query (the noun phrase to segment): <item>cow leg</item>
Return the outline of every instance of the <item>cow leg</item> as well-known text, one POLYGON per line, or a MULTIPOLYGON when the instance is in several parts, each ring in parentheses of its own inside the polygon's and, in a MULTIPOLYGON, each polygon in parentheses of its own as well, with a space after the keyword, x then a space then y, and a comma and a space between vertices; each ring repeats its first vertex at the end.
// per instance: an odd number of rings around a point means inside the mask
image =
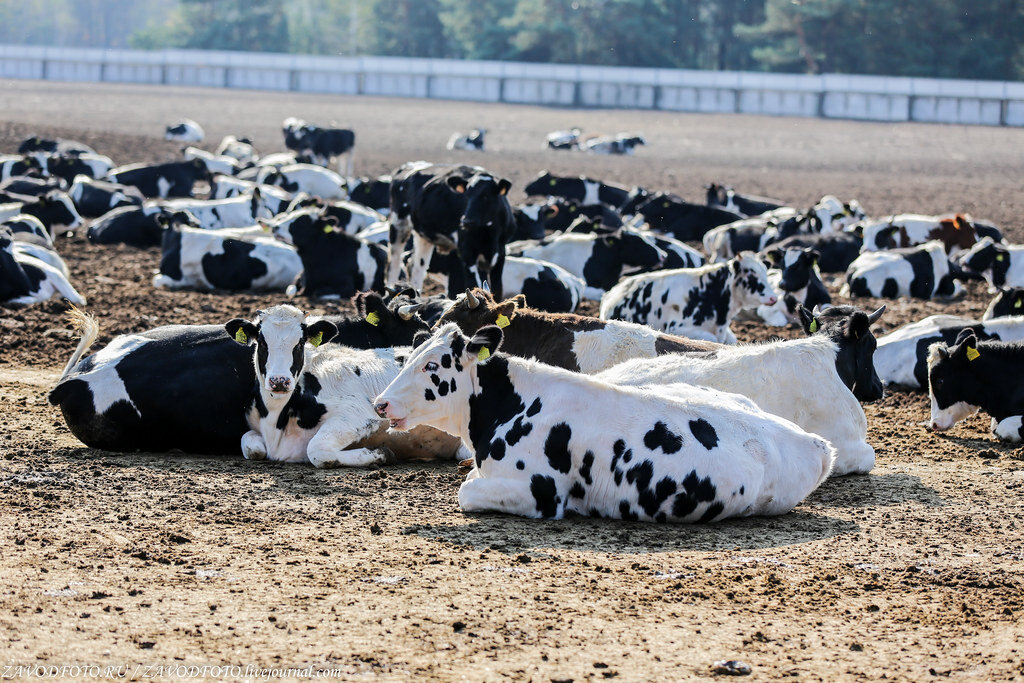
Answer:
POLYGON ((993 418, 991 424, 991 432, 998 438, 1002 440, 1017 443, 1022 442, 1022 432, 1024 432, 1024 417, 1018 415, 1009 417, 999 421, 993 418))
POLYGON ((412 257, 413 261, 410 271, 409 283, 416 291, 420 291, 423 285, 430 263, 434 249, 434 244, 417 233, 413 233, 413 250, 412 257))
POLYGON ((341 467, 356 467, 387 462, 389 453, 383 449, 348 448, 353 444, 373 434, 379 428, 379 420, 375 418, 361 425, 335 421, 328 421, 321 426, 317 433, 309 442, 306 448, 306 456, 309 462, 318 468, 341 467))
POLYGON ((243 456, 249 460, 263 460, 267 459, 267 446, 262 436, 256 431, 250 430, 241 438, 241 448, 243 456))
POLYGON ((380 449, 359 448, 346 450, 322 450, 309 448, 307 452, 307 458, 314 467, 321 468, 352 467, 363 467, 375 464, 385 463, 391 459, 387 451, 380 449))
MULTIPOLYGON (((531 482, 526 480, 482 477, 478 476, 467 480, 460 486, 458 498, 460 506, 464 512, 496 511, 526 517, 539 518, 543 516, 531 488, 531 482)), ((556 505, 553 519, 561 519, 564 514, 566 495, 561 495, 562 500, 556 505)))
POLYGON ((412 230, 411 219, 407 218, 398 218, 392 215, 389 220, 389 238, 390 238, 385 286, 394 287, 400 279, 402 271, 402 258, 406 243, 412 230))

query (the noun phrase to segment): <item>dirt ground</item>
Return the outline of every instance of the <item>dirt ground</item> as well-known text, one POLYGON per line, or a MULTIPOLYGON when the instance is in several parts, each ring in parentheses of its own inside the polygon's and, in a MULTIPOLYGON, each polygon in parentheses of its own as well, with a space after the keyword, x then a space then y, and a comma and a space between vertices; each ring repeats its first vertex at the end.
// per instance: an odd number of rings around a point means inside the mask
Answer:
MULTIPOLYGON (((994 442, 981 415, 942 435, 926 431, 927 396, 895 392, 865 408, 879 463, 871 474, 830 480, 789 515, 687 527, 579 519, 552 522, 460 513, 455 497, 461 478, 449 462, 339 471, 182 454, 116 454, 84 448, 44 398, 77 340, 66 330, 64 305, 53 301, 23 309, 0 309, 0 519, 0 665, 65 664, 130 665, 137 678, 160 670, 133 667, 215 664, 323 668, 347 678, 505 680, 669 680, 711 678, 714 660, 739 659, 753 667, 752 680, 1007 680, 1024 678, 1024 450, 994 442)), ((499 105, 170 88, 3 82, 0 86, 0 151, 10 151, 30 132, 82 139, 121 163, 174 158, 180 145, 162 141, 162 125, 186 115, 206 126, 209 148, 225 133, 248 134, 264 152, 281 148, 280 121, 289 114, 356 130, 358 172, 380 174, 409 159, 470 160, 509 177, 518 189, 542 167, 668 190, 698 200, 703 184, 716 180, 805 206, 826 192, 860 200, 870 213, 963 210, 1001 225, 1015 241, 1024 241, 1023 130, 618 111, 582 111, 499 105), (574 125, 593 131, 638 130, 650 143, 632 158, 602 158, 540 149, 545 132, 574 125), (487 154, 449 153, 442 148, 450 132, 479 125, 490 129, 487 154)), ((222 322, 281 299, 273 296, 159 292, 149 284, 159 251, 93 246, 72 237, 59 242, 79 288, 109 336, 169 323, 222 322)), ((952 304, 892 301, 878 331, 937 312, 981 314, 989 296, 975 284, 966 300, 952 304)), ((776 331, 745 323, 736 327, 740 340, 763 339, 776 331)))

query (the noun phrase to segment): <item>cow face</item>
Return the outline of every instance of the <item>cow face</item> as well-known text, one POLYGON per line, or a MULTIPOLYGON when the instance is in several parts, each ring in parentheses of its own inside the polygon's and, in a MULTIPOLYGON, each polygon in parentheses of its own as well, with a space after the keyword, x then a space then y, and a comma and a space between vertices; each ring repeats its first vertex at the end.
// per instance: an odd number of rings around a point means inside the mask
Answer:
POLYGON ((406 430, 422 424, 436 426, 446 423, 456 416, 462 417, 467 412, 465 406, 472 389, 474 365, 478 363, 485 363, 499 347, 502 337, 501 329, 495 326, 482 327, 471 339, 467 339, 455 324, 447 324, 429 337, 425 334, 418 336, 411 354, 400 373, 376 399, 375 410, 380 417, 388 419, 393 429, 406 430))
POLYGON ((999 287, 1005 284, 1006 276, 1010 263, 1009 251, 1003 245, 995 243, 991 237, 984 237, 969 250, 959 257, 959 265, 964 269, 982 275, 992 286, 999 287))
POLYGON ((948 347, 942 342, 929 346, 928 367, 929 392, 931 401, 931 428, 935 431, 943 431, 950 428, 958 422, 977 413, 979 407, 961 399, 965 396, 976 395, 977 391, 991 391, 990 387, 983 386, 973 370, 972 364, 981 357, 976 336, 972 330, 966 329, 961 332, 953 346, 948 347))
POLYGON ((805 288, 810 284, 812 276, 816 274, 816 267, 819 255, 816 250, 808 248, 789 248, 787 249, 776 249, 768 252, 767 256, 773 267, 781 270, 781 277, 778 288, 784 292, 794 292, 805 288))
POLYGON ((826 195, 811 209, 818 217, 823 230, 830 230, 840 231, 866 218, 866 214, 857 200, 853 200, 844 203, 832 195, 826 195))
POLYGON ((258 386, 265 397, 270 400, 288 399, 294 389, 305 363, 305 351, 307 343, 314 347, 328 341, 337 334, 337 327, 331 322, 322 320, 307 324, 303 312, 291 305, 279 305, 257 313, 254 320, 234 319, 225 324, 225 331, 238 343, 255 348, 254 361, 258 386))
POLYGON ((467 266, 474 267, 485 279, 503 253, 504 243, 502 231, 510 213, 507 194, 511 184, 507 179, 496 179, 488 175, 474 175, 468 182, 460 176, 452 176, 447 179, 448 184, 454 191, 465 195, 466 203, 458 232, 458 244, 460 257, 467 266))
POLYGON ((777 300, 777 294, 768 277, 767 269, 762 261, 754 254, 750 252, 744 252, 730 261, 730 267, 734 275, 732 288, 734 300, 741 308, 754 308, 760 305, 774 305, 777 300))
POLYGON ((885 392, 873 364, 873 355, 877 347, 877 342, 869 326, 877 321, 886 310, 884 305, 869 315, 849 305, 831 306, 820 309, 816 306, 812 313, 799 304, 797 309, 805 334, 823 334, 837 344, 836 368, 840 378, 859 401, 869 402, 881 399, 885 392))
POLYGON ((529 196, 549 196, 558 194, 556 190, 561 180, 546 170, 540 172, 535 179, 525 186, 524 191, 529 196))
POLYGON ((1016 287, 1012 287, 1000 291, 990 304, 983 317, 986 320, 994 318, 1010 316, 1020 316, 1024 315, 1024 288, 1016 287))

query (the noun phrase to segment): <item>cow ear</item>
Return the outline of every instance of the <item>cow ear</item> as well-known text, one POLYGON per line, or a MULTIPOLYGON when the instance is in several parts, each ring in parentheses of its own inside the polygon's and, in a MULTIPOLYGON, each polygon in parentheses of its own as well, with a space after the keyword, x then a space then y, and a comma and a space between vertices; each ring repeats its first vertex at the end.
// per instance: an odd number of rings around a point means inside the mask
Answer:
POLYGON ((797 304, 797 312, 800 320, 801 326, 806 334, 812 334, 818 331, 820 327, 813 315, 808 309, 801 304, 797 304))
POLYGON ((870 334, 870 322, 867 315, 861 311, 857 311, 848 318, 846 325, 846 337, 858 340, 867 334, 870 334))
POLYGON ((972 346, 977 346, 977 339, 974 330, 970 328, 964 328, 959 333, 953 345, 954 346, 958 346, 965 343, 965 342, 972 346))
POLYGON ((1024 291, 1018 290, 1014 297, 1013 309, 1018 310, 1024 308, 1024 291))
POLYGON ((359 307, 366 322, 375 327, 379 326, 381 322, 389 313, 388 309, 381 296, 376 293, 368 293, 362 299, 359 307))
POLYGON ((559 206, 556 204, 550 204, 545 208, 544 213, 544 218, 549 219, 555 217, 559 212, 559 206))
POLYGON ((465 179, 459 176, 452 176, 447 179, 448 186, 454 191, 461 194, 465 192, 467 183, 465 179))
POLYGON ((502 179, 497 183, 499 195, 503 196, 507 195, 509 188, 510 190, 511 185, 510 181, 506 179, 502 179))
POLYGON ((225 329, 228 335, 235 341, 240 344, 248 346, 254 342, 258 333, 257 327, 249 321, 241 318, 237 318, 229 321, 225 324, 225 329))
POLYGON ((498 349, 503 337, 502 329, 495 325, 490 325, 479 329, 468 343, 466 347, 470 361, 486 362, 498 349))
POLYGON ((338 327, 333 323, 326 320, 319 320, 305 327, 305 338, 312 346, 316 347, 336 337, 338 333, 338 327))
POLYGON ((517 294, 516 296, 512 297, 511 301, 515 304, 516 308, 520 308, 523 309, 527 308, 527 302, 526 298, 524 294, 517 294))
POLYGON ((500 304, 493 309, 497 314, 495 323, 498 327, 503 329, 509 325, 515 316, 515 312, 517 307, 516 302, 511 299, 500 304))

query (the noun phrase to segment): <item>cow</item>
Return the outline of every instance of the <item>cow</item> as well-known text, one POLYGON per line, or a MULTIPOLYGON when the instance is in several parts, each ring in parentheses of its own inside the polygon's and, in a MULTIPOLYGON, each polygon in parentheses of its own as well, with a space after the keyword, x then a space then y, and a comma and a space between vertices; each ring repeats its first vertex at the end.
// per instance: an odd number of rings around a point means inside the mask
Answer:
POLYGON ((808 210, 816 215, 818 219, 817 224, 820 232, 842 231, 866 219, 867 215, 860 203, 855 199, 844 202, 831 195, 825 195, 813 206, 808 210))
POLYGON ((353 201, 345 200, 325 200, 300 193, 294 197, 285 210, 289 212, 297 209, 314 207, 321 209, 322 216, 335 218, 337 226, 349 234, 355 234, 373 225, 384 221, 385 217, 377 211, 353 201))
POLYGON ((64 191, 53 191, 48 194, 33 198, 26 198, 25 202, 0 205, 0 220, 5 220, 19 214, 26 214, 36 217, 53 235, 59 229, 73 231, 81 227, 84 223, 72 200, 64 191))
POLYGON ((0 227, 0 303, 17 306, 28 305, 48 300, 55 295, 59 295, 76 305, 85 305, 86 301, 71 284, 63 271, 23 250, 16 248, 13 234, 9 229, 0 227))
POLYGON ((294 199, 292 194, 276 186, 256 183, 221 174, 216 174, 211 178, 209 199, 226 199, 239 196, 256 194, 257 189, 263 203, 270 212, 275 215, 286 210, 294 199))
POLYGON ((583 205, 576 201, 552 197, 541 203, 528 203, 517 206, 514 210, 517 227, 515 241, 526 239, 542 239, 551 232, 561 232, 576 228, 569 227, 581 218, 593 219, 599 225, 611 228, 621 227, 624 223, 616 210, 605 204, 583 205))
POLYGON ((951 257, 962 251, 968 250, 978 241, 978 235, 970 217, 963 214, 956 214, 952 216, 932 216, 912 214, 899 214, 872 221, 862 222, 863 251, 873 251, 914 246, 933 240, 939 240, 944 244, 947 254, 951 257))
POLYGON ((612 136, 601 136, 588 139, 583 146, 583 150, 594 154, 609 155, 632 155, 637 146, 646 145, 645 139, 639 135, 623 133, 612 136))
POLYGON ((224 156, 235 159, 241 167, 254 163, 258 158, 258 154, 250 139, 244 137, 240 138, 233 135, 226 135, 221 141, 215 150, 214 154, 218 156, 224 156))
POLYGON ((765 411, 791 421, 807 431, 824 437, 836 448, 836 456, 831 476, 870 472, 875 462, 874 449, 866 443, 867 422, 859 400, 872 401, 882 397, 881 385, 873 369, 872 356, 876 344, 869 327, 884 313, 884 306, 870 314, 847 307, 831 307, 812 315, 800 307, 801 317, 809 315, 816 332, 804 339, 721 348, 709 353, 663 355, 653 359, 637 359, 625 362, 595 375, 596 379, 619 385, 638 386, 684 383, 744 395, 765 411))
POLYGON ((135 206, 121 207, 113 210, 93 221, 87 232, 87 237, 90 242, 96 244, 124 244, 140 248, 161 245, 166 223, 172 222, 193 227, 200 227, 197 220, 186 211, 170 212, 157 204, 147 204, 140 207, 135 206))
POLYGON ((454 324, 444 326, 414 348, 400 373, 376 399, 374 408, 397 431, 428 425, 456 435, 474 450, 473 467, 459 491, 459 506, 466 512, 493 510, 530 517, 561 518, 567 513, 656 522, 710 522, 736 516, 785 514, 828 476, 836 452, 828 442, 755 407, 747 398, 689 385, 622 387, 498 352, 503 334, 497 326, 485 327, 468 339, 454 324))
POLYGON ((631 197, 631 190, 623 186, 606 183, 583 176, 572 177, 564 176, 556 176, 544 169, 539 175, 523 189, 527 196, 550 196, 573 200, 585 205, 589 205, 602 203, 616 207, 620 207, 631 197))
POLYGON ((820 278, 820 272, 817 266, 818 254, 814 249, 791 248, 783 250, 772 248, 764 255, 772 266, 768 273, 770 282, 779 294, 779 298, 774 306, 759 306, 756 311, 758 316, 769 325, 782 326, 799 321, 797 305, 803 305, 807 310, 812 310, 816 307, 831 304, 831 296, 820 278))
POLYGON ((775 210, 786 207, 785 202, 765 197, 753 195, 744 195, 736 192, 732 187, 711 182, 706 188, 706 205, 727 210, 749 217, 757 216, 775 210))
MULTIPOLYGON (((169 212, 177 212, 186 211, 196 219, 197 227, 210 230, 245 227, 255 225, 259 220, 272 218, 275 214, 264 199, 259 188, 255 188, 251 195, 241 195, 225 199, 212 200, 194 199, 180 199, 152 202, 169 212)), ((272 202, 279 207, 279 202, 270 197, 272 202)))
POLYGON ((234 175, 241 167, 237 159, 233 157, 224 155, 217 155, 195 147, 190 146, 183 149, 183 156, 185 160, 201 160, 206 167, 208 173, 211 177, 215 174, 234 175))
POLYGON ((655 244, 653 236, 648 233, 623 228, 610 233, 567 233, 550 237, 537 242, 513 242, 508 245, 508 255, 532 258, 556 264, 585 281, 587 286, 583 296, 597 301, 620 281, 625 268, 629 266, 650 269, 660 267, 667 260, 667 254, 655 244))
POLYGON ((450 151, 456 150, 477 151, 484 151, 486 129, 479 128, 471 130, 468 134, 458 133, 453 133, 446 144, 446 148, 450 151))
POLYGON ((1024 438, 1024 390, 1018 380, 1024 372, 1024 345, 1018 342, 979 341, 973 331, 965 328, 952 345, 939 342, 929 347, 928 368, 929 391, 931 402, 931 430, 944 431, 982 409, 991 416, 991 433, 1001 440, 1019 444, 1024 438))
POLYGON ((362 177, 348 180, 348 191, 349 199, 362 205, 373 209, 379 212, 387 212, 390 208, 390 196, 391 176, 386 175, 378 178, 362 177))
POLYGON ((74 140, 59 138, 44 138, 36 136, 21 141, 17 150, 17 154, 26 155, 41 152, 47 155, 54 154, 64 156, 78 154, 97 154, 94 149, 84 143, 74 140))
POLYGON ((146 199, 136 187, 100 180, 96 180, 85 175, 77 175, 67 192, 79 213, 86 218, 97 218, 116 208, 124 206, 141 206, 146 199))
POLYGON ((323 210, 314 208, 295 211, 279 216, 271 224, 274 236, 295 248, 301 261, 302 271, 298 292, 312 298, 349 298, 358 292, 368 290, 383 291, 388 250, 379 244, 365 241, 340 229, 334 216, 325 216, 323 210))
POLYGON ((582 133, 581 129, 576 127, 567 130, 554 131, 546 135, 544 148, 548 149, 565 150, 579 149, 580 139, 582 133))
POLYGON ((205 137, 205 133, 202 127, 197 123, 190 119, 184 118, 173 124, 165 127, 164 140, 191 143, 195 143, 202 142, 205 137))
POLYGON ((67 186, 63 179, 54 177, 40 178, 28 176, 13 176, 0 183, 0 193, 11 195, 30 196, 36 196, 43 195, 55 190, 65 190, 67 186))
POLYGON ((300 154, 310 156, 316 164, 327 166, 332 158, 346 154, 348 176, 352 175, 353 154, 355 135, 353 131, 346 129, 320 127, 295 118, 289 118, 284 121, 283 126, 286 147, 300 154))
POLYGON ((863 241, 861 237, 854 232, 844 231, 838 232, 803 234, 796 234, 771 244, 772 248, 783 250, 794 248, 810 248, 819 253, 818 267, 821 272, 834 273, 845 272, 853 262, 859 256, 863 241))
POLYGON ((255 178, 256 183, 275 185, 289 192, 294 193, 304 192, 310 195, 326 199, 344 199, 347 195, 345 187, 345 179, 337 173, 326 168, 312 164, 298 163, 275 168, 267 166, 261 167, 255 178))
POLYGON ((1001 317, 1016 316, 1024 315, 1024 288, 1020 287, 1011 287, 1009 288, 1001 289, 991 302, 983 315, 982 320, 985 321, 1001 317))
POLYGON ((696 268, 678 269, 630 276, 608 291, 601 301, 599 317, 606 320, 613 319, 648 325, 655 329, 690 337, 734 345, 737 340, 729 325, 739 310, 763 305, 772 306, 777 302, 777 294, 769 280, 766 267, 756 255, 745 252, 728 261, 696 268))
POLYGON ((294 306, 280 305, 259 312, 253 320, 233 319, 224 325, 229 337, 250 350, 256 382, 246 413, 250 429, 241 439, 241 450, 246 459, 312 463, 316 467, 365 466, 395 459, 444 459, 470 455, 457 439, 426 427, 404 435, 387 431, 388 422, 374 414, 372 398, 397 375, 409 352, 406 347, 360 350, 326 343, 338 333, 335 325, 327 320, 310 320, 294 306))
MULTIPOLYGON (((651 240, 660 249, 665 252, 665 260, 656 268, 646 268, 634 266, 628 267, 623 270, 623 274, 631 274, 642 270, 667 269, 704 266, 704 257, 699 251, 677 240, 663 236, 659 233, 651 231, 638 231, 651 240)), ((581 215, 566 228, 565 233, 592 234, 608 234, 616 232, 618 228, 604 224, 601 219, 581 215)), ((625 232, 630 233, 638 232, 627 228, 625 232)))
POLYGON ((636 208, 636 218, 642 220, 650 229, 665 233, 681 241, 700 241, 707 232, 713 228, 739 220, 744 217, 732 211, 690 203, 675 194, 657 193, 648 197, 636 208))
MULTIPOLYGON (((47 264, 58 271, 66 279, 70 280, 70 272, 66 264, 53 245, 48 243, 44 240, 38 238, 32 233, 12 231, 13 251, 16 260, 23 256, 32 257, 47 264)), ((10 228, 12 223, 6 221, 3 226, 10 228)))
POLYGON ((517 297, 498 303, 491 294, 481 289, 472 289, 459 296, 435 323, 435 327, 454 322, 467 336, 488 325, 497 325, 503 329, 505 351, 510 354, 535 359, 547 364, 589 374, 595 373, 627 360, 638 357, 651 358, 664 353, 708 352, 720 348, 719 344, 660 333, 647 326, 619 321, 611 321, 566 313, 548 313, 528 307, 524 298, 517 297))
POLYGON ((53 239, 50 231, 42 221, 34 216, 27 214, 16 214, 2 220, 0 226, 7 229, 14 235, 16 240, 22 238, 39 244, 43 244, 49 247, 53 247, 53 239))
POLYGON ((86 175, 93 178, 105 178, 114 165, 110 157, 94 154, 76 154, 69 156, 60 156, 52 155, 47 158, 47 170, 50 175, 57 176, 69 183, 78 175, 86 175))
POLYGON ((712 262, 727 260, 742 251, 762 251, 770 244, 790 235, 810 231, 810 221, 814 219, 814 214, 801 214, 794 209, 783 207, 757 216, 745 218, 718 226, 707 231, 701 239, 705 252, 712 262))
POLYGON ((524 295, 526 304, 539 310, 556 313, 570 313, 575 311, 582 299, 586 285, 584 281, 557 265, 535 259, 520 257, 507 257, 503 274, 503 292, 505 297, 511 298, 519 294, 524 295))
POLYGON ((959 316, 942 314, 929 316, 921 320, 906 324, 879 338, 877 351, 875 355, 875 366, 880 377, 885 383, 911 390, 927 388, 927 363, 929 347, 937 342, 952 344, 963 329, 970 329, 980 340, 1013 341, 1024 341, 1024 319, 1018 316, 1004 317, 980 321, 959 316))
POLYGON ((44 163, 34 156, 10 155, 0 155, 0 181, 5 181, 13 177, 20 176, 39 176, 48 175, 44 163))
POLYGON ((546 226, 548 221, 560 212, 560 207, 551 200, 546 202, 522 204, 512 208, 516 226, 512 241, 531 240, 543 239, 547 233, 546 226))
POLYGON ((967 251, 959 255, 958 263, 964 271, 981 275, 989 283, 991 292, 999 288, 1024 286, 1024 245, 1008 245, 995 242, 992 237, 985 236, 967 251))
POLYGON ((190 161, 182 161, 152 164, 134 164, 115 168, 110 171, 106 179, 117 183, 136 187, 148 198, 192 197, 194 183, 198 181, 208 181, 210 176, 203 160, 195 159, 190 161))
POLYGON ((864 296, 880 298, 912 297, 922 299, 953 299, 963 294, 963 287, 955 280, 956 270, 947 257, 943 243, 936 240, 911 248, 864 252, 847 268, 846 281, 839 295, 846 297, 860 297, 864 296))

